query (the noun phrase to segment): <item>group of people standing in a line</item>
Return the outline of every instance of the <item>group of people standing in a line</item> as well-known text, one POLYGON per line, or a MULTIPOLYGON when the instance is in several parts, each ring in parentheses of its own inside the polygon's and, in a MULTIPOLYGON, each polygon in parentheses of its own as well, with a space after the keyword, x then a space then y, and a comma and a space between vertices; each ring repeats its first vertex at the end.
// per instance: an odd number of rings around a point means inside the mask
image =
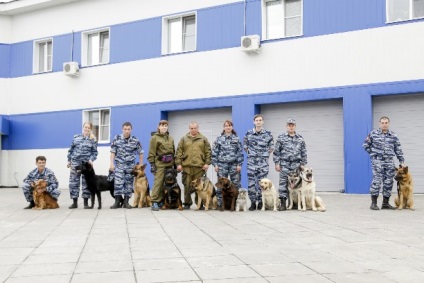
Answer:
MULTIPOLYGON (((191 181, 203 176, 211 164, 219 177, 227 177, 240 189, 241 170, 244 159, 243 149, 247 155, 248 194, 251 201, 250 211, 262 209, 262 202, 259 181, 269 174, 269 159, 272 153, 272 159, 279 174, 279 197, 281 201, 280 211, 286 210, 287 193, 287 177, 289 173, 307 164, 307 153, 305 141, 296 131, 296 121, 290 118, 286 124, 286 131, 279 135, 275 143, 271 132, 263 129, 264 119, 260 113, 253 117, 254 127, 246 132, 242 143, 233 127, 232 121, 226 119, 221 135, 217 137, 212 147, 207 138, 200 133, 198 122, 189 123, 189 132, 180 139, 176 149, 174 141, 168 130, 168 121, 161 120, 155 133, 151 136, 147 160, 150 164, 151 172, 154 176, 154 184, 151 192, 152 210, 158 211, 163 201, 163 193, 162 188, 166 169, 176 167, 177 171, 182 173, 182 182, 184 186, 184 209, 190 209, 193 202, 190 191, 191 181)), ((388 130, 389 119, 383 116, 380 120, 380 129, 372 131, 367 137, 363 146, 370 155, 373 169, 373 179, 370 191, 372 198, 371 209, 377 210, 376 201, 383 184, 383 208, 392 208, 388 202, 391 192, 395 168, 393 159, 395 155, 404 166, 404 159, 399 140, 393 132, 388 130)), ((114 173, 114 189, 115 203, 109 208, 114 209, 121 207, 131 208, 128 202, 133 192, 133 178, 131 172, 138 156, 142 165, 144 151, 138 138, 132 135, 132 124, 126 121, 122 126, 122 134, 115 136, 111 144, 110 155, 110 171, 114 173)), ((70 170, 69 184, 70 198, 74 201, 69 208, 74 209, 78 207, 79 191, 81 182, 84 207, 88 207, 88 200, 90 196, 84 177, 76 171, 76 166, 84 162, 92 163, 98 158, 97 141, 92 132, 92 124, 87 122, 83 124, 83 132, 74 136, 67 155, 68 161, 67 166, 70 170)), ((31 208, 35 205, 31 193, 33 181, 44 178, 48 183, 47 192, 54 198, 59 198, 58 182, 52 171, 45 167, 46 159, 43 155, 36 158, 37 167, 24 179, 23 192, 29 204, 26 208, 31 208)), ((217 190, 218 206, 222 206, 222 193, 217 190)))

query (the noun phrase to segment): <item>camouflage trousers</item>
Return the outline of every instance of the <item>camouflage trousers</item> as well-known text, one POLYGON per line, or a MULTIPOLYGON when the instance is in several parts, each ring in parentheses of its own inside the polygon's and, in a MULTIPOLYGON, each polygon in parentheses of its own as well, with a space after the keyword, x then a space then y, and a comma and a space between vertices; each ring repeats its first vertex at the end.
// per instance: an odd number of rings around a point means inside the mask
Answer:
POLYGON ((300 166, 300 162, 288 162, 284 161, 280 163, 280 167, 281 169, 279 175, 279 186, 278 190, 280 199, 281 198, 287 198, 288 193, 287 189, 288 185, 288 174, 291 172, 295 171, 300 166))
MULTIPOLYGON (((33 190, 31 186, 27 183, 23 183, 22 189, 25 197, 26 201, 29 202, 33 201, 33 190)), ((59 198, 61 192, 57 189, 51 192, 49 192, 49 193, 52 198, 58 199, 58 196, 59 198)))
MULTIPOLYGON (((206 172, 200 167, 191 167, 185 166, 184 168, 183 166, 182 178, 182 182, 184 186, 184 204, 188 205, 192 205, 193 201, 192 202, 191 191, 191 182, 196 179, 203 176, 206 172)), ((197 192, 195 197, 196 205, 197 203, 197 192)))
POLYGON ((133 166, 133 165, 129 166, 117 166, 115 167, 114 176, 114 196, 124 195, 126 197, 131 197, 133 192, 133 184, 134 178, 132 174, 131 173, 133 166))
MULTIPOLYGON (((237 163, 219 163, 217 165, 218 167, 217 178, 224 177, 231 179, 232 184, 233 182, 238 190, 240 188, 240 184, 241 176, 240 172, 237 172, 237 163)), ((216 187, 216 193, 218 202, 218 206, 222 204, 222 193, 220 189, 216 187)))
POLYGON ((370 189, 370 194, 373 196, 378 196, 380 191, 381 187, 384 189, 382 193, 384 197, 390 197, 393 186, 393 179, 395 175, 395 169, 394 160, 392 159, 378 160, 380 159, 371 159, 372 167, 372 181, 370 189))
POLYGON ((75 168, 71 166, 69 181, 69 185, 70 199, 74 199, 79 197, 80 185, 81 183, 82 191, 82 197, 85 198, 90 198, 90 192, 88 191, 86 181, 84 176, 76 172, 75 168))
POLYGON ((248 188, 248 194, 251 201, 253 203, 257 201, 262 202, 261 195, 261 191, 259 185, 260 180, 267 177, 269 172, 269 167, 268 160, 264 158, 253 158, 248 158, 247 166, 248 188))

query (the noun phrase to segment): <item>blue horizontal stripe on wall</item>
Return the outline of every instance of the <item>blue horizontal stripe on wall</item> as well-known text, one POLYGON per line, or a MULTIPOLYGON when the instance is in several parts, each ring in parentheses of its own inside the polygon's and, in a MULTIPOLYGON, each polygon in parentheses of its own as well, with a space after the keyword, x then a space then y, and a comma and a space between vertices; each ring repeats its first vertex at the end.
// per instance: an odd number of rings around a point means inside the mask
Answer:
POLYGON ((7 44, 0 44, 0 78, 6 78, 10 77, 10 55, 11 45, 7 44))
MULTIPOLYGON (((386 26, 385 20, 385 0, 318 0, 304 0, 303 9, 303 37, 323 35, 386 26)), ((262 21, 261 0, 246 0, 246 9, 243 1, 217 6, 210 7, 197 10, 197 52, 240 46, 240 37, 244 35, 244 27, 247 35, 257 34, 262 35, 262 21), (243 26, 246 11, 246 27, 243 26)), ((156 17, 111 26, 111 43, 110 57, 111 63, 118 63, 160 57, 161 51, 162 17, 156 17)), ((9 71, 0 67, 0 77, 13 77, 27 76, 32 74, 33 41, 31 41, 0 45, 0 63, 9 57, 9 71)), ((71 54, 74 61, 81 63, 81 31, 74 33, 73 53, 71 53, 72 43, 72 34, 53 36, 53 71, 62 71, 63 63, 71 60, 71 54)), ((185 11, 175 11, 176 14, 185 11)), ((288 38, 293 41, 298 38, 288 38)))

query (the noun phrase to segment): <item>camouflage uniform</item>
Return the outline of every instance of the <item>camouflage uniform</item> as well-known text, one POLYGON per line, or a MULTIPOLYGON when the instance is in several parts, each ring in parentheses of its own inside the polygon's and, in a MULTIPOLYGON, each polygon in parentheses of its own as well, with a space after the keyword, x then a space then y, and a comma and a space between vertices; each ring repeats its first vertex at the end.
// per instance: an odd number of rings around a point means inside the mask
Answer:
POLYGON ((274 144, 273 137, 271 132, 263 129, 259 132, 256 132, 255 127, 247 132, 244 138, 244 144, 243 146, 248 155, 247 165, 248 187, 249 197, 252 203, 255 203, 257 201, 261 202, 261 195, 259 186, 259 182, 262 178, 266 178, 268 174, 269 170, 269 166, 268 161, 270 153, 274 150, 274 144))
POLYGON ((141 144, 137 137, 131 135, 130 137, 126 139, 123 134, 115 136, 111 144, 110 152, 115 154, 115 158, 114 187, 114 195, 117 196, 123 195, 126 197, 130 198, 133 192, 133 176, 131 173, 133 166, 135 165, 136 155, 140 155, 144 152, 141 144))
POLYGON ((279 198, 287 198, 287 177, 288 173, 293 171, 301 165, 307 165, 307 153, 305 141, 301 135, 295 133, 295 136, 290 136, 287 132, 278 136, 275 146, 275 150, 273 153, 273 159, 274 163, 280 165, 279 184, 279 198))
POLYGON ((189 133, 182 137, 178 144, 175 163, 177 166, 180 165, 183 167, 182 177, 182 181, 184 186, 184 205, 191 205, 192 203, 191 192, 190 194, 191 181, 197 179, 205 174, 203 167, 206 163, 207 165, 211 164, 211 147, 206 137, 199 133, 193 138, 189 133))
MULTIPOLYGON (((224 133, 216 139, 212 152, 212 157, 211 161, 213 166, 218 166, 218 170, 217 174, 218 178, 223 177, 228 177, 235 184, 237 188, 240 188, 240 172, 237 172, 237 166, 242 166, 244 158, 242 150, 242 146, 239 138, 236 134, 227 135, 224 133)), ((222 204, 222 194, 220 189, 217 189, 218 206, 222 204)))
POLYGON ((28 202, 34 201, 33 200, 33 199, 31 183, 36 181, 40 179, 43 179, 47 181, 47 186, 46 190, 50 195, 52 197, 56 199, 60 196, 61 193, 58 188, 58 181, 56 177, 55 176, 53 171, 47 168, 46 168, 40 173, 37 168, 33 170, 28 174, 28 175, 23 181, 23 185, 22 187, 25 198, 28 202))
POLYGON ((90 193, 87 189, 87 185, 84 177, 77 173, 75 167, 82 164, 83 162, 94 161, 97 159, 98 152, 97 149, 97 142, 95 138, 84 137, 83 134, 74 135, 72 143, 68 152, 67 158, 71 165, 70 169, 69 186, 70 198, 75 199, 79 197, 80 180, 82 180, 82 198, 90 198, 90 193))
POLYGON ((396 155, 400 163, 404 163, 404 159, 402 150, 399 139, 395 133, 391 131, 387 131, 387 133, 383 133, 382 129, 378 129, 372 131, 367 137, 362 147, 369 153, 371 161, 373 177, 370 189, 370 194, 373 196, 378 196, 381 188, 383 185, 383 197, 390 197, 393 185, 393 180, 395 173, 395 167, 393 157, 396 155))
POLYGON ((151 195, 152 202, 158 203, 163 200, 163 195, 162 184, 163 186, 165 172, 167 168, 173 168, 175 161, 173 157, 172 162, 165 163, 160 160, 160 156, 171 154, 174 157, 175 153, 175 149, 174 140, 168 133, 164 134, 159 133, 155 133, 150 140, 149 150, 147 159, 150 164, 155 164, 156 170, 154 177, 154 183, 151 195))

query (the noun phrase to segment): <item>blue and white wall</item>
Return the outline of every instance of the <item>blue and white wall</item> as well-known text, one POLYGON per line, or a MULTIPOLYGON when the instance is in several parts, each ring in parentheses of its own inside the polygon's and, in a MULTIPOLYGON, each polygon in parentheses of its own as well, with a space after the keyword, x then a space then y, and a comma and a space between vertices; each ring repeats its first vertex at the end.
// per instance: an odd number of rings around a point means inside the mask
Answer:
MULTIPOLYGON (((252 116, 271 105, 320 101, 339 101, 342 108, 341 137, 342 147, 336 149, 342 157, 335 175, 348 193, 367 193, 371 175, 368 157, 361 147, 364 138, 376 124, 373 116, 374 98, 405 95, 395 103, 422 105, 424 88, 424 38, 416 35, 424 34, 424 21, 418 20, 393 24, 386 24, 385 0, 303 0, 303 35, 298 37, 263 41, 259 54, 247 55, 240 50, 240 37, 244 35, 244 19, 245 3, 241 1, 153 1, 78 1, 13 15, 0 14, 0 114, 9 121, 9 132, 1 138, 0 185, 17 185, 34 166, 35 156, 42 154, 47 156, 48 166, 56 172, 61 187, 67 187, 66 153, 74 134, 80 132, 83 119, 82 110, 107 107, 111 109, 111 136, 120 133, 121 123, 131 121, 134 126, 134 134, 141 139, 146 151, 151 131, 155 131, 158 120, 181 111, 229 107, 232 117, 222 117, 219 126, 226 118, 232 118, 240 135, 252 126, 252 116), (80 69, 80 78, 70 78, 62 74, 62 63, 71 61, 72 33, 74 37, 73 61, 81 62, 81 32, 110 26, 110 64, 80 69), (165 56, 161 54, 162 17, 192 11, 197 11, 197 49, 193 52, 165 56), (33 40, 53 37, 53 72, 32 75, 33 40)), ((262 34, 261 0, 246 1, 246 34, 262 34)), ((424 180, 422 160, 424 150, 413 143, 404 142, 406 158, 418 180, 424 180)), ((99 173, 106 174, 109 163, 109 144, 100 144, 96 167, 99 173)), ((311 120, 298 125, 298 129, 322 128, 322 135, 329 133, 327 126, 311 120)), ((424 136, 422 126, 406 130, 400 141, 424 136)), ((416 124, 424 122, 419 105, 417 111, 404 115, 414 115, 416 124)), ((400 116, 398 121, 392 121, 392 130, 404 127, 400 116)), ((323 167, 318 156, 309 162, 315 168, 323 167)), ((273 132, 275 138, 285 129, 283 114, 280 122, 280 132, 273 132)), ((392 109, 389 104, 386 115, 390 116, 392 109)), ((307 142, 313 143, 315 137, 311 136, 307 142)), ((310 156, 315 147, 310 145, 310 156)), ((266 125, 273 123, 266 118, 266 125)), ((423 185, 417 189, 424 191, 423 185)))

